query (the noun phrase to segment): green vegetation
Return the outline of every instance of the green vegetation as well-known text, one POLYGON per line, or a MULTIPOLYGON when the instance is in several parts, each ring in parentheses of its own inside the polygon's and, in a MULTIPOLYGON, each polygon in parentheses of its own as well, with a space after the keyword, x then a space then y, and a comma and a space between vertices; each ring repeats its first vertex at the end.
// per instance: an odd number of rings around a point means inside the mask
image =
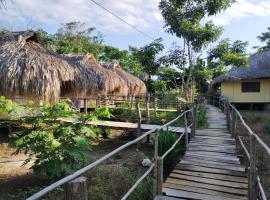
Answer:
MULTIPOLYGON (((119 199, 123 196, 132 185, 137 181, 139 177, 127 167, 123 166, 120 166, 116 169, 110 169, 110 173, 104 173, 104 170, 99 169, 95 170, 89 174, 90 184, 95 184, 89 186, 88 194, 91 199, 96 200, 119 199), (118 181, 113 183, 113 180, 118 181)), ((152 199, 152 190, 153 182, 151 178, 147 177, 133 192, 128 199, 133 200, 147 200, 152 199)))
MULTIPOLYGON (((169 150, 176 141, 178 138, 178 137, 175 133, 168 131, 169 132, 161 130, 159 134, 158 143, 158 155, 161 156, 168 150, 169 150)), ((172 168, 184 152, 185 150, 184 146, 183 146, 180 141, 171 152, 165 157, 164 162, 164 173, 168 173, 172 168)))
MULTIPOLYGON (((268 134, 270 134, 270 125, 269 120, 270 122, 270 116, 268 112, 264 112, 248 111, 244 111, 246 112, 242 112, 244 120, 250 125, 253 126, 257 126, 256 129, 259 127, 259 128, 263 129, 264 132, 268 134)), ((269 139, 265 140, 268 141, 269 139)))
POLYGON ((197 119, 198 127, 203 128, 207 128, 209 126, 208 121, 208 117, 207 119, 205 108, 203 106, 199 106, 197 112, 197 119))
MULTIPOLYGON (((34 163, 32 167, 35 173, 42 175, 46 175, 51 179, 56 179, 71 173, 85 165, 88 157, 87 154, 91 147, 91 141, 97 138, 100 131, 96 127, 87 125, 87 122, 96 119, 107 119, 111 117, 109 110, 105 108, 98 109, 93 113, 85 115, 76 115, 74 110, 70 106, 70 102, 64 100, 54 105, 46 104, 42 107, 36 107, 32 109, 24 106, 20 106, 10 100, 0 97, 0 109, 7 119, 12 119, 14 120, 4 121, 0 124, 7 126, 14 125, 15 122, 17 127, 11 134, 12 137, 16 139, 16 150, 15 154, 24 153, 29 155, 29 158, 25 160, 24 165, 25 165, 34 159, 34 163), (71 118, 80 123, 63 123, 59 121, 59 118, 71 118), (31 110, 31 115, 25 115, 28 110, 31 110)), ((102 133, 108 137, 109 131, 102 133)))

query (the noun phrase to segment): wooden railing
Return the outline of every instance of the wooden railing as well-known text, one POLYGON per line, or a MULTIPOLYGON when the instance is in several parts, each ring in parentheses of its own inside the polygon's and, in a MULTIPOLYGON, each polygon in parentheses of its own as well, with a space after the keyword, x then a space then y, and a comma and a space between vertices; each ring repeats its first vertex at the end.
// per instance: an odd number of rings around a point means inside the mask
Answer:
POLYGON ((268 161, 270 161, 270 149, 262 140, 259 136, 252 131, 243 118, 241 114, 228 100, 224 99, 219 99, 215 97, 206 98, 213 104, 220 107, 221 110, 225 113, 228 126, 228 128, 236 141, 236 151, 242 149, 244 154, 243 161, 245 161, 246 166, 248 171, 248 200, 255 200, 259 199, 266 200, 268 199, 266 195, 265 191, 262 185, 261 180, 258 174, 258 169, 256 165, 257 159, 255 143, 259 145, 268 156, 268 161), (248 145, 245 145, 244 140, 239 131, 238 125, 241 125, 246 130, 248 134, 246 136, 248 145))
MULTIPOLYGON (((86 178, 82 177, 82 175, 91 170, 102 163, 118 153, 123 150, 135 144, 137 144, 145 138, 151 135, 155 136, 154 137, 154 148, 155 152, 154 154, 154 158, 150 167, 136 182, 122 198, 122 200, 127 199, 130 195, 143 180, 154 170, 154 188, 153 195, 155 196, 162 193, 163 173, 163 160, 175 147, 181 139, 185 136, 185 143, 188 147, 189 138, 189 132, 191 133, 190 136, 191 137, 195 136, 196 123, 196 107, 194 107, 185 111, 173 120, 160 127, 159 129, 153 129, 147 132, 133 140, 123 145, 106 155, 87 166, 64 178, 52 184, 33 195, 26 200, 36 200, 41 198, 47 195, 48 193, 65 184, 71 187, 73 183, 79 182, 81 181, 86 182, 86 178), (168 131, 168 127, 175 122, 181 118, 184 118, 185 126, 185 131, 181 134, 177 140, 168 151, 161 156, 158 155, 158 139, 160 131, 164 129, 168 131), (188 116, 191 112, 191 121, 189 126, 188 124, 188 116)), ((87 199, 87 192, 86 183, 82 183, 83 187, 79 188, 81 194, 78 195, 76 189, 78 190, 78 187, 71 188, 65 187, 66 191, 65 193, 70 195, 69 198, 67 199, 72 199, 70 196, 73 196, 72 191, 76 197, 76 195, 82 197, 81 199, 87 199)))

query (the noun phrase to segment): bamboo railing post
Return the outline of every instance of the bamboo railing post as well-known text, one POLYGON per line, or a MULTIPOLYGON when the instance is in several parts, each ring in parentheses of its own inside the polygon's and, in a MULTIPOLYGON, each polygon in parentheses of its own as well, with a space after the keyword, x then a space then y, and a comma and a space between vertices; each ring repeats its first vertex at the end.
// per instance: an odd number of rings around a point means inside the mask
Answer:
POLYGON ((193 106, 192 115, 192 122, 191 133, 191 137, 194 137, 196 133, 197 123, 196 116, 197 118, 197 109, 196 105, 193 106))
MULTIPOLYGON (((137 138, 141 136, 141 122, 142 118, 140 108, 139 98, 136 102, 137 117, 138 119, 137 118, 138 122, 137 133, 137 138)), ((140 143, 138 141, 137 146, 139 148, 140 143)))
POLYGON ((157 187, 156 191, 157 195, 162 195, 162 191, 163 179, 163 159, 161 157, 157 157, 156 163, 157 169, 157 187))
POLYGON ((66 200, 87 200, 88 198, 87 184, 87 180, 86 177, 79 177, 67 183, 65 187, 65 192, 66 200))
POLYGON ((233 108, 232 110, 232 124, 231 133, 234 138, 238 138, 236 136, 236 123, 237 117, 236 112, 233 108))
POLYGON ((154 98, 154 107, 155 117, 157 117, 157 98, 154 98))
POLYGON ((146 109, 146 118, 148 124, 150 121, 150 114, 149 105, 150 99, 150 95, 148 94, 146 98, 146 106, 145 111, 146 109))
MULTIPOLYGON (((146 100, 145 104, 146 103, 145 107, 146 106, 145 110, 146 112, 146 121, 148 125, 150 122, 150 113, 149 106, 150 98, 150 94, 148 93, 145 100, 146 100)), ((147 136, 146 141, 148 144, 150 141, 150 136, 147 136)))
POLYGON ((158 178, 158 169, 157 165, 158 155, 158 144, 159 140, 158 142, 159 134, 159 130, 158 128, 155 134, 154 143, 154 160, 155 164, 154 171, 154 183, 153 192, 153 196, 154 198, 157 194, 157 188, 158 182, 157 184, 158 178))
POLYGON ((258 194, 258 187, 257 176, 256 159, 255 139, 255 137, 252 133, 249 137, 250 147, 250 160, 249 177, 249 185, 248 190, 249 188, 248 196, 248 200, 257 200, 258 194))
POLYGON ((185 126, 184 130, 185 134, 185 141, 186 151, 188 149, 188 145, 189 139, 187 127, 187 115, 185 112, 184 118, 184 122, 185 126))
POLYGON ((87 99, 84 99, 84 113, 87 114, 87 99))

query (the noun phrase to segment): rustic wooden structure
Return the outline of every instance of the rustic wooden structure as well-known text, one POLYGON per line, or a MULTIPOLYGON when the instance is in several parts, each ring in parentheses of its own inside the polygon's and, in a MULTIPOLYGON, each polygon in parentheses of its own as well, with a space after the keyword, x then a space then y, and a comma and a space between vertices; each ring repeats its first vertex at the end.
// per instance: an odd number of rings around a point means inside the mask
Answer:
POLYGON ((221 110, 210 105, 207 106, 208 110, 209 128, 205 129, 196 129, 196 109, 193 108, 182 113, 176 118, 163 126, 155 127, 149 131, 141 135, 136 139, 125 144, 87 166, 68 176, 54 183, 28 198, 27 200, 35 200, 40 198, 52 191, 58 187, 68 183, 114 156, 121 151, 144 140, 148 136, 152 135, 154 139, 154 145, 155 151, 153 160, 147 171, 142 175, 122 198, 122 200, 126 200, 129 196, 142 181, 154 171, 154 178, 153 193, 156 200, 194 199, 213 200, 245 199, 252 200, 258 199, 267 200, 264 190, 257 172, 255 143, 260 145, 270 157, 270 150, 264 142, 247 126, 240 113, 227 101, 218 102, 216 99, 214 102, 220 106, 221 110), (158 143, 159 133, 161 129, 170 130, 170 126, 180 118, 184 118, 185 125, 174 144, 162 155, 158 155, 158 143), (176 146, 183 138, 187 148, 186 154, 176 166, 164 183, 163 180, 163 160, 176 146), (237 131, 237 123, 241 123, 248 130, 249 136, 249 147, 247 147, 240 136, 237 131), (248 162, 246 162, 247 166, 242 165, 239 158, 241 153, 245 155, 248 162), (188 115, 192 116, 190 121, 188 115), (240 147, 241 151, 237 151, 240 147), (220 111, 222 110, 225 114, 220 111))
POLYGON ((129 196, 144 179, 149 175, 150 175, 154 168, 155 183, 154 192, 154 196, 156 196, 158 190, 160 194, 163 177, 161 173, 163 168, 162 160, 168 155, 182 138, 185 134, 184 132, 188 130, 190 133, 190 128, 195 124, 193 123, 186 128, 182 128, 182 132, 180 136, 176 142, 162 157, 158 158, 158 138, 160 130, 164 129, 167 130, 171 130, 171 125, 182 118, 185 114, 193 112, 193 108, 182 113, 177 117, 173 120, 164 125, 159 127, 155 126, 149 131, 148 131, 137 138, 121 146, 103 157, 99 159, 87 166, 77 171, 73 174, 66 177, 50 185, 39 192, 26 199, 29 200, 34 200, 39 199, 44 196, 58 187, 68 183, 79 177, 102 163, 115 155, 121 151, 133 145, 137 144, 149 136, 153 135, 155 139, 154 141, 155 145, 155 154, 154 159, 152 164, 149 168, 136 182, 130 189, 122 198, 122 200, 126 200, 129 196))

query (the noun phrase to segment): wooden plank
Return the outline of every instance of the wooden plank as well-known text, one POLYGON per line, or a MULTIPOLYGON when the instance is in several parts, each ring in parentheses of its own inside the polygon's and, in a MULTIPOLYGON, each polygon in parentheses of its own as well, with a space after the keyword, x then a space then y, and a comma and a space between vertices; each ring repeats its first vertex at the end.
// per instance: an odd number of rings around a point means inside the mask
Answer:
POLYGON ((211 168, 220 169, 224 169, 234 171, 238 171, 244 173, 245 173, 245 168, 239 166, 237 167, 235 166, 221 165, 209 163, 205 163, 197 161, 198 162, 192 161, 181 160, 179 164, 189 164, 194 166, 198 166, 211 168))
POLYGON ((205 172, 209 173, 220 174, 236 176, 245 177, 245 174, 241 173, 243 172, 234 171, 223 169, 218 169, 206 167, 196 166, 191 165, 187 164, 180 164, 176 165, 175 169, 187 170, 190 171, 205 172))
POLYGON ((169 177, 172 178, 176 179, 192 181, 202 183, 214 185, 223 186, 234 188, 247 189, 248 187, 247 183, 239 183, 228 181, 218 180, 206 178, 196 177, 191 176, 183 175, 172 173, 171 173, 169 177))
POLYGON ((248 179, 244 177, 230 176, 231 175, 216 174, 201 172, 190 171, 180 170, 175 169, 174 171, 173 169, 173 173, 186 175, 200 177, 214 179, 218 180, 222 180, 236 182, 244 183, 248 183, 248 179))
POLYGON ((183 191, 168 188, 164 188, 163 191, 164 192, 165 192, 167 196, 177 197, 184 198, 192 199, 207 200, 239 200, 239 198, 235 199, 219 196, 213 195, 199 194, 199 193, 183 191))
POLYGON ((177 198, 165 196, 157 195, 159 196, 156 196, 154 200, 185 200, 181 198, 177 198))
POLYGON ((229 158, 237 160, 239 159, 237 158, 235 153, 224 153, 214 152, 198 151, 191 151, 191 150, 187 152, 187 156, 189 154, 197 154, 211 156, 222 157, 229 158))
POLYGON ((235 199, 246 199, 246 197, 226 193, 213 190, 210 190, 196 187, 181 185, 178 184, 164 183, 164 188, 167 188, 174 189, 182 191, 193 192, 201 194, 214 195, 230 198, 235 199))
POLYGON ((220 145, 225 144, 235 145, 235 141, 229 141, 217 140, 205 139, 199 138, 201 139, 194 138, 192 141, 192 142, 206 144, 217 144, 215 145, 222 144, 220 145))
POLYGON ((204 160, 196 159, 187 157, 183 157, 185 158, 182 158, 182 160, 196 163, 200 163, 217 165, 223 166, 232 167, 240 168, 242 172, 243 169, 244 171, 246 167, 242 165, 238 164, 225 163, 212 161, 204 160))
MULTIPOLYGON (((100 127, 120 129, 137 129, 138 127, 138 123, 123 122, 109 121, 101 121, 97 120, 95 121, 91 121, 86 124, 98 126, 100 127)), ((159 125, 145 124, 141 124, 141 129, 144 130, 150 130, 162 127, 159 125)), ((169 126, 169 130, 172 131, 179 133, 182 133, 186 130, 182 127, 175 127, 169 126)), ((62 118, 58 118, 58 120, 67 123, 73 123, 76 122, 72 119, 62 118)), ((192 132, 191 131, 190 127, 189 129, 188 127, 188 133, 192 132)), ((162 130, 166 130, 166 128, 165 128, 162 130)))
POLYGON ((230 144, 222 144, 224 145, 216 144, 211 144, 197 143, 191 141, 189 144, 190 147, 195 146, 193 147, 198 146, 202 147, 200 146, 210 147, 225 147, 233 149, 237 148, 235 147, 237 146, 230 144))
POLYGON ((205 156, 204 154, 204 156, 196 154, 191 154, 187 155, 186 153, 185 157, 196 159, 205 160, 219 162, 225 163, 240 164, 240 161, 238 160, 233 160, 224 158, 209 156, 205 156))
POLYGON ((235 139, 231 138, 226 138, 218 137, 204 136, 195 136, 195 139, 210 139, 215 141, 215 140, 230 141, 235 141, 235 139))
POLYGON ((230 153, 235 154, 235 148, 221 147, 214 147, 198 146, 189 146, 189 150, 192 151, 202 151, 213 152, 226 153, 230 153))

